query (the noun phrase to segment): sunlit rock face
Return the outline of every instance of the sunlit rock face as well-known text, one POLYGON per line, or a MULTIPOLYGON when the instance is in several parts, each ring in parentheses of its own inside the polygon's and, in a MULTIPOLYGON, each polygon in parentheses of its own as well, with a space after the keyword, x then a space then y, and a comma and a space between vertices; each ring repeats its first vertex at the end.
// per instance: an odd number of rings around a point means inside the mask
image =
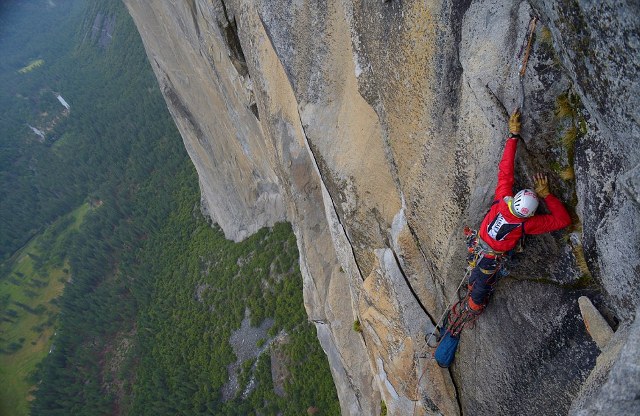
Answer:
POLYGON ((306 308, 329 359, 344 415, 379 414, 382 400, 391 414, 563 414, 605 407, 617 387, 638 373, 616 371, 634 356, 625 351, 640 289, 640 212, 639 87, 640 10, 632 2, 544 1, 422 1, 192 0, 180 2, 125 0, 143 39, 150 62, 199 175, 204 208, 232 240, 241 240, 261 227, 286 219, 292 222, 298 238, 306 308), (499 283, 492 303, 473 330, 464 331, 456 362, 450 370, 440 369, 431 358, 423 337, 454 299, 466 266, 462 226, 477 226, 491 203, 510 111, 523 105, 523 131, 516 162, 516 187, 530 187, 534 171, 548 172, 553 192, 567 204, 575 222, 569 231, 528 238, 526 253, 511 260, 511 275, 499 283), (618 330, 604 360, 596 360, 600 351, 584 329, 576 298, 586 294, 618 330), (530 17, 539 17, 525 77, 519 76, 530 17))

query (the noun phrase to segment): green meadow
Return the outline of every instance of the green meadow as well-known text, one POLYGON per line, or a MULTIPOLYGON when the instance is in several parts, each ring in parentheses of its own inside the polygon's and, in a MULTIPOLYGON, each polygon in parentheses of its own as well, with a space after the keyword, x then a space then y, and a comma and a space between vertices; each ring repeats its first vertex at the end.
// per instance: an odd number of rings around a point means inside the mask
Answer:
POLYGON ((56 316, 59 311, 56 300, 62 293, 65 283, 71 278, 68 263, 61 256, 64 252, 64 245, 71 233, 77 231, 85 216, 91 207, 86 203, 57 221, 33 239, 23 248, 3 264, 4 275, 0 281, 0 301, 2 313, 0 327, 0 415, 28 415, 27 399, 33 386, 30 376, 39 362, 54 348, 54 335, 56 328, 56 316))

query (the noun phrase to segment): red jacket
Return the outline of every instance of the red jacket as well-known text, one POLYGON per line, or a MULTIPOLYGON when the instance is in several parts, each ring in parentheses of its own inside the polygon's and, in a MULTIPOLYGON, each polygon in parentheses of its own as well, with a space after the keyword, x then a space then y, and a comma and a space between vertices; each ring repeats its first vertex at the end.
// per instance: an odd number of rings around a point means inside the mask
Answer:
POLYGON ((509 251, 516 246, 524 230, 525 234, 540 234, 557 230, 564 228, 571 224, 571 219, 562 202, 552 195, 548 195, 544 200, 551 214, 538 214, 526 219, 519 218, 511 213, 504 197, 513 197, 514 171, 514 163, 518 140, 514 138, 509 138, 506 143, 502 159, 499 164, 498 180, 495 192, 495 200, 489 211, 482 221, 479 231, 480 237, 492 248, 497 251, 509 251))

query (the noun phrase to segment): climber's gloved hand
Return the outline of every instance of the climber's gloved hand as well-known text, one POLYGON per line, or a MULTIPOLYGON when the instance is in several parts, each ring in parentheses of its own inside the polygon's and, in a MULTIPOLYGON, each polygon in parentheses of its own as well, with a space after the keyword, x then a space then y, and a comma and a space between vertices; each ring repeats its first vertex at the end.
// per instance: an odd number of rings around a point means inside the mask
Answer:
POLYGON ((510 117, 508 122, 510 135, 513 136, 518 136, 520 135, 521 127, 521 123, 520 119, 521 115, 520 110, 521 109, 517 108, 510 117))
POLYGON ((539 197, 543 199, 547 197, 550 193, 548 183, 548 179, 546 175, 541 173, 536 173, 534 176, 534 189, 536 193, 539 197))

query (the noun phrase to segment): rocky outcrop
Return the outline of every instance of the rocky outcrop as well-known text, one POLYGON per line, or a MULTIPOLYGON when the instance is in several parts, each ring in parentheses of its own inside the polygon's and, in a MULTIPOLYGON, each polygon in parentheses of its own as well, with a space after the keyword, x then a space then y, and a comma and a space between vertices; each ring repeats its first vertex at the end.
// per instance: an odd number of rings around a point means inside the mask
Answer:
POLYGON ((637 414, 640 407, 638 396, 640 389, 640 321, 636 319, 632 325, 623 325, 603 348, 602 353, 597 359, 597 364, 583 385, 579 394, 572 404, 569 412, 570 416, 613 415, 626 415, 637 414))
POLYGON ((599 349, 603 350, 613 336, 614 332, 604 318, 593 304, 587 296, 581 296, 578 300, 581 314, 587 331, 598 347, 599 349))
POLYGON ((329 359, 344 414, 379 414, 382 399, 391 414, 563 414, 601 407, 630 373, 616 370, 631 358, 624 346, 633 341, 634 302, 640 292, 639 240, 640 174, 638 83, 639 9, 629 2, 508 1, 504 0, 428 1, 191 0, 180 2, 125 0, 140 32, 166 100, 199 174, 204 206, 230 239, 240 240, 265 225, 286 219, 292 222, 298 239, 306 309, 329 359), (440 369, 428 356, 423 338, 457 294, 456 289, 464 273, 466 251, 460 231, 465 224, 477 225, 491 202, 509 112, 524 103, 523 137, 517 157, 516 187, 529 186, 533 171, 549 171, 555 193, 570 207, 574 223, 569 231, 530 238, 526 255, 512 260, 512 275, 500 283, 491 307, 482 315, 476 328, 465 333, 452 371, 440 369), (586 293, 620 328, 607 348, 622 347, 610 360, 595 360, 600 351, 587 334, 579 317, 577 298, 586 293), (524 40, 531 15, 540 16, 532 54, 522 85, 518 73, 524 40), (585 401, 586 388, 596 396, 585 401), (352 329, 358 319, 362 332, 352 329))

